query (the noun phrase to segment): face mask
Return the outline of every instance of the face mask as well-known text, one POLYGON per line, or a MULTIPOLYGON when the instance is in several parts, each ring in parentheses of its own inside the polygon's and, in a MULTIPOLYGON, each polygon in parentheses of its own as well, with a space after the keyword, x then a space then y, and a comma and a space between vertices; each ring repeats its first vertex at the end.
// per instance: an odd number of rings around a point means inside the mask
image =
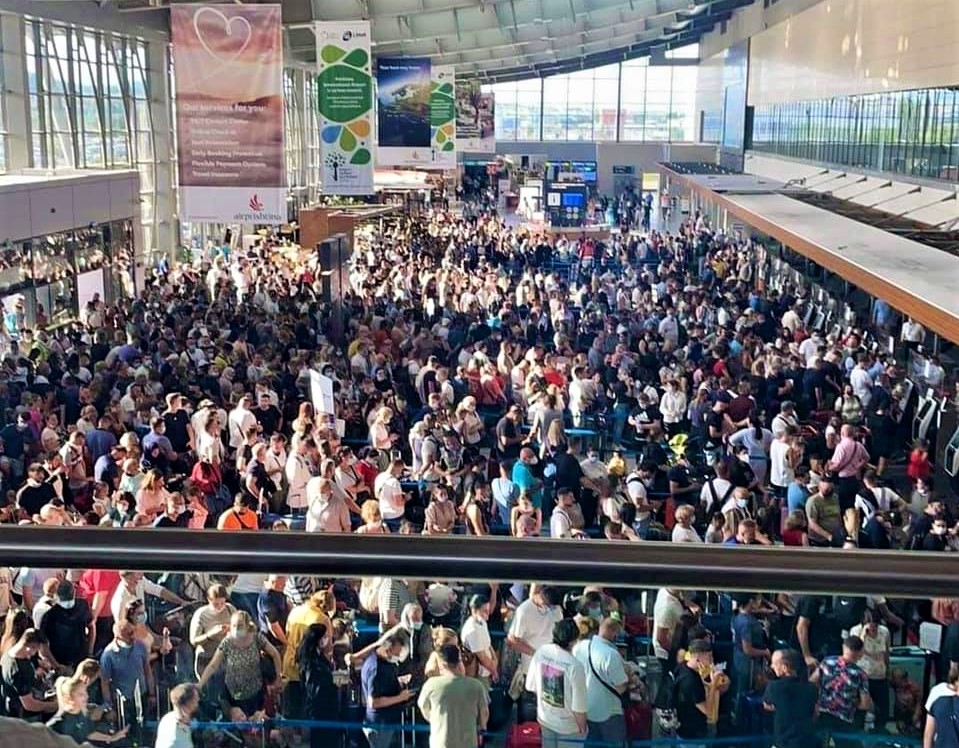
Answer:
POLYGON ((63 600, 59 602, 60 607, 67 610, 74 608, 76 600, 63 600))
POLYGON ((145 624, 147 619, 146 613, 142 613, 138 614, 134 617, 134 621, 138 624, 145 624))
POLYGON ((736 502, 736 506, 741 509, 746 509, 748 506, 748 500, 744 499, 737 499, 736 502))
POLYGON ((402 661, 402 658, 399 656, 392 656, 387 660, 391 663, 395 665, 399 665, 402 661))
POLYGON ((422 627, 422 622, 412 622, 411 625, 413 631, 419 631, 422 627))
POLYGON ((588 616, 592 619, 602 619, 602 607, 590 607, 588 610, 588 616))
POLYGON ((595 455, 589 455, 587 459, 589 463, 594 464, 598 461, 598 457, 595 455))
POLYGON ((117 644, 119 648, 123 649, 127 649, 131 647, 132 647, 132 643, 129 643, 121 640, 117 640, 117 644))

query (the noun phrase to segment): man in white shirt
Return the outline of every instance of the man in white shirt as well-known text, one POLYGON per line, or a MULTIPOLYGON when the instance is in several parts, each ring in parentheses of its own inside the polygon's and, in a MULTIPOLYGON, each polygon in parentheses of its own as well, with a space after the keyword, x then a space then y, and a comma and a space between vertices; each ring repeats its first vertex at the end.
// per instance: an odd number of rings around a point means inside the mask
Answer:
POLYGON ((663 672, 671 670, 675 661, 675 654, 682 626, 681 619, 685 611, 685 607, 681 591, 673 589, 664 588, 658 590, 654 606, 653 639, 654 652, 663 667, 663 672))
POLYGON ((188 602, 160 585, 145 578, 141 572, 121 571, 120 576, 121 580, 115 591, 110 604, 111 613, 115 621, 122 621, 124 613, 129 603, 135 600, 145 603, 145 598, 147 594, 159 597, 164 600, 180 606, 187 605, 188 602))
POLYGON ((399 528, 399 523, 404 514, 407 498, 400 485, 399 478, 402 474, 405 466, 402 460, 393 460, 388 470, 379 474, 374 481, 374 495, 379 503, 380 511, 383 518, 393 532, 397 532, 399 528))
POLYGON ((600 623, 598 634, 590 639, 579 641, 573 649, 573 654, 583 665, 586 672, 588 739, 598 743, 623 744, 626 739, 626 728, 622 704, 619 696, 627 692, 628 682, 622 656, 614 643, 622 630, 622 625, 617 619, 607 618, 600 623))
POLYGON ((867 371, 865 355, 861 353, 856 363, 850 374, 850 383, 853 389, 854 394, 859 398, 863 409, 865 411, 871 398, 873 382, 867 371))
POLYGON ((781 320, 781 326, 785 329, 794 334, 801 324, 801 318, 798 311, 801 307, 797 305, 786 311, 781 320))
POLYGON ((531 659, 525 680, 526 688, 537 696, 537 720, 541 728, 543 746, 554 748, 564 744, 563 740, 583 740, 587 733, 587 711, 588 705, 585 667, 572 655, 571 650, 580 635, 575 622, 565 618, 556 623, 552 632, 552 641, 539 647, 531 659))
POLYGON ((293 513, 301 513, 307 508, 306 487, 312 476, 312 469, 307 454, 312 442, 312 436, 298 440, 294 454, 287 459, 284 470, 288 486, 287 499, 287 505, 293 513))
POLYGON ((490 683, 497 680, 498 672, 498 664, 487 624, 490 613, 490 598, 484 595, 474 595, 469 601, 470 616, 464 622, 460 635, 460 640, 464 649, 473 655, 477 661, 476 670, 476 677, 489 687, 490 683))
MULTIPOLYGON (((512 625, 507 635, 507 643, 509 647, 520 653, 520 663, 510 685, 509 696, 517 702, 526 688, 525 679, 532 655, 542 646, 549 643, 552 639, 553 626, 563 618, 560 594, 555 588, 541 585, 533 585, 528 598, 516 607, 512 625)), ((520 722, 532 720, 532 715, 519 714, 520 722)))
POLYGON ((573 527, 570 513, 570 509, 576 501, 571 489, 563 488, 558 491, 556 499, 556 506, 550 516, 550 538, 579 539, 586 537, 584 532, 573 527))
POLYGON ((191 722, 199 707, 200 701, 200 692, 199 687, 191 683, 183 683, 174 687, 170 693, 171 710, 158 722, 155 748, 193 748, 191 722))
POLYGON ((251 411, 252 403, 252 396, 244 395, 239 401, 236 406, 229 414, 228 419, 229 441, 231 450, 236 450, 243 445, 249 429, 258 425, 255 416, 251 411))
POLYGON ((925 330, 923 326, 911 318, 907 318, 903 323, 901 330, 901 340, 906 343, 909 347, 913 348, 922 343, 925 337, 925 330))

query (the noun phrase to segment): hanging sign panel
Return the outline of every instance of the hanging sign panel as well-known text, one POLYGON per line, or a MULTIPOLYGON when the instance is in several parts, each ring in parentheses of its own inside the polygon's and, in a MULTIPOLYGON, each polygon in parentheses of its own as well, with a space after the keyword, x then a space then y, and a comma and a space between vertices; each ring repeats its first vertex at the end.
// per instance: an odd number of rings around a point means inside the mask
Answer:
POLYGON ((322 22, 316 24, 317 54, 319 69, 317 81, 317 106, 320 119, 322 183, 324 193, 343 195, 365 195, 374 193, 372 128, 373 90, 370 56, 370 25, 368 21, 322 22))
POLYGON ((432 162, 430 168, 447 170, 456 168, 456 117, 455 94, 455 66, 433 66, 431 72, 431 92, 430 109, 432 140, 432 162))
POLYGON ((383 166, 428 167, 432 161, 431 144, 431 64, 429 58, 391 58, 383 57, 377 59, 377 119, 378 165, 383 166))
POLYGON ((496 149, 495 140, 495 101, 493 93, 482 93, 478 81, 468 81, 456 85, 456 126, 457 150, 464 152, 494 153, 496 149))
POLYGON ((283 75, 281 5, 223 5, 177 4, 170 7, 175 80, 180 220, 195 222, 281 224, 287 221, 282 79, 283 75))

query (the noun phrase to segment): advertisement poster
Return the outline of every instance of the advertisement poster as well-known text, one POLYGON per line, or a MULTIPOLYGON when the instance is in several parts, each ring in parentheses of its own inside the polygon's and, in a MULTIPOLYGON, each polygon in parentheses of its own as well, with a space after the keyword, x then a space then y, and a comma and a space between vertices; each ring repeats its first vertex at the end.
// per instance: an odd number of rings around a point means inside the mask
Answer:
POLYGON ((170 8, 175 82, 179 183, 179 219, 191 222, 281 224, 287 221, 282 79, 281 5, 216 5, 176 4, 170 8))
POLYGON ((431 64, 429 58, 377 58, 378 159, 379 166, 429 166, 432 160, 431 145, 431 64))
POLYGON ((373 90, 370 54, 370 25, 368 21, 322 22, 316 24, 317 56, 319 69, 317 80, 319 122, 321 137, 322 190, 326 194, 349 195, 365 195, 374 193, 372 131, 373 90))
POLYGON ((447 170, 456 168, 456 143, 455 67, 451 66, 432 66, 431 97, 430 108, 432 139, 432 163, 430 168, 447 170))
POLYGON ((467 152, 494 153, 496 149, 495 144, 495 102, 493 93, 482 93, 478 81, 468 81, 456 85, 456 128, 457 150, 467 152))

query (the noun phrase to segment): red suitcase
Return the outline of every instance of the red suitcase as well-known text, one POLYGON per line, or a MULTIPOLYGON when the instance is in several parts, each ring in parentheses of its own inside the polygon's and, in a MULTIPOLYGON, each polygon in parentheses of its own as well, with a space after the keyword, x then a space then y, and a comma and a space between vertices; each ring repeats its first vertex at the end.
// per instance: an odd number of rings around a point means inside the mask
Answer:
POLYGON ((652 708, 648 703, 633 702, 625 710, 624 715, 626 726, 626 734, 628 740, 651 740, 652 736, 652 719, 653 715, 652 708))
POLYGON ((506 748, 540 748, 541 744, 541 733, 539 724, 536 722, 525 722, 527 723, 516 724, 511 727, 507 737, 506 748))

